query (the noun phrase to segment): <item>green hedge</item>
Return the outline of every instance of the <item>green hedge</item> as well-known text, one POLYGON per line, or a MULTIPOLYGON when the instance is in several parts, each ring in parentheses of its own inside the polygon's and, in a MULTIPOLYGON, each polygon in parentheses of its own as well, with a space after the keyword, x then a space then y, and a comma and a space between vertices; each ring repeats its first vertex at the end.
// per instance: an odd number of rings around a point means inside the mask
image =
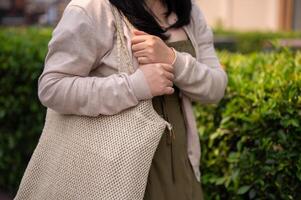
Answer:
MULTIPOLYGON (((300 74, 301 57, 300 53, 295 54, 285 50, 279 53, 239 55, 241 54, 220 53, 220 57, 226 68, 229 75, 229 86, 224 100, 217 106, 204 106, 196 105, 195 109, 202 143, 202 161, 203 185, 207 199, 295 199, 300 192, 301 184, 301 145, 301 123, 300 74)), ((0 29, 0 71, 1 77, 0 100, 0 188, 15 194, 29 159, 42 131, 45 114, 45 110, 38 101, 37 94, 37 80, 43 68, 43 64, 47 49, 47 44, 51 36, 51 29, 26 28, 16 29, 0 29)))
POLYGON ((218 106, 203 106, 197 105, 195 108, 202 145, 202 180, 208 199, 300 199, 301 185, 301 59, 301 53, 294 54, 286 49, 281 52, 269 54, 257 53, 247 55, 220 53, 220 56, 229 76, 229 84, 225 97, 218 106))
POLYGON ((42 71, 44 59, 46 53, 48 41, 51 35, 50 29, 38 29, 34 28, 30 29, 20 28, 16 29, 12 28, 7 29, 1 28, 0 33, 0 124, 0 188, 10 192, 15 192, 30 157, 40 135, 43 124, 45 110, 38 101, 37 92, 37 79, 42 71))
POLYGON ((277 43, 282 39, 301 39, 301 32, 247 32, 231 31, 220 29, 214 30, 215 38, 222 41, 216 43, 216 48, 219 50, 228 50, 234 52, 245 53, 249 53, 261 51, 266 51, 277 50, 277 43))

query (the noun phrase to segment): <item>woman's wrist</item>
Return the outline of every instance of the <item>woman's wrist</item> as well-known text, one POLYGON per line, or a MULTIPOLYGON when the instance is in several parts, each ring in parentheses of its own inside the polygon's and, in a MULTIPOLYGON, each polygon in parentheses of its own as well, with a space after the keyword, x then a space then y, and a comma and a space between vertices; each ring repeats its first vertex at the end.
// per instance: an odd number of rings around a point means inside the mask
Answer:
POLYGON ((173 47, 169 47, 170 49, 169 64, 174 65, 174 64, 176 60, 176 53, 174 48, 173 47))

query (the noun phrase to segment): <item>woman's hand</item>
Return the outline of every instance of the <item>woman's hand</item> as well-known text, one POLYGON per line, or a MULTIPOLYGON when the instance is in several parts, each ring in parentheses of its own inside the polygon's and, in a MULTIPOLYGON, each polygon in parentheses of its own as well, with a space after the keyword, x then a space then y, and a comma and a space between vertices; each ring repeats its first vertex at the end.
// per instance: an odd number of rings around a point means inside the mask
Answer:
POLYGON ((140 65, 139 68, 144 74, 145 77, 150 88, 151 92, 153 96, 158 96, 167 94, 168 95, 172 94, 174 92, 173 85, 174 76, 173 73, 173 68, 171 65, 162 63, 155 63, 157 64, 152 64, 140 65))
POLYGON ((165 63, 170 65, 173 64, 175 58, 175 54, 173 50, 164 43, 159 37, 148 34, 142 31, 136 30, 133 31, 132 44, 132 48, 133 54, 138 60, 139 64, 161 63, 165 63))

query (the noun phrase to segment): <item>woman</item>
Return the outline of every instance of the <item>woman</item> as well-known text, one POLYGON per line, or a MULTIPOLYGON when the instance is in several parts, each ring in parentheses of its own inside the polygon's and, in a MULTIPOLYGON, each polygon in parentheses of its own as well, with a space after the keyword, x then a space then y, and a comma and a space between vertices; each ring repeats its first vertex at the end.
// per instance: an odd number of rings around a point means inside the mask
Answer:
MULTIPOLYGON (((163 135, 154 156, 148 178, 144 199, 167 200, 191 200, 202 199, 202 193, 200 183, 199 162, 200 152, 196 127, 192 112, 190 100, 205 103, 216 103, 223 97, 225 88, 227 84, 227 76, 220 66, 214 50, 212 32, 208 27, 201 12, 194 1, 186 0, 73 0, 67 7, 61 20, 54 31, 50 42, 44 70, 39 79, 39 98, 43 105, 63 114, 83 115, 87 116, 112 115, 137 105, 140 100, 152 99, 155 110, 163 117, 173 125, 174 135, 163 135), (118 59, 116 59, 117 49, 114 19, 110 8, 111 4, 117 7, 137 30, 132 31, 128 28, 124 29, 128 49, 133 57, 133 64, 137 70, 132 74, 117 74, 118 59)), ((128 23, 123 23, 125 28, 128 23)))

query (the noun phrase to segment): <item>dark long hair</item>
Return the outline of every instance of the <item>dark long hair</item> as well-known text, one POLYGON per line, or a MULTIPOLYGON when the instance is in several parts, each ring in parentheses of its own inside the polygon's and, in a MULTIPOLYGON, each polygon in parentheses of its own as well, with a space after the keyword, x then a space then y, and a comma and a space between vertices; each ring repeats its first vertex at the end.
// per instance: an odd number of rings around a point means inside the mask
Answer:
POLYGON ((109 0, 111 4, 117 7, 128 19, 137 29, 141 30, 150 34, 155 35, 165 40, 169 37, 164 33, 170 28, 179 28, 190 23, 190 19, 191 9, 192 5, 191 0, 160 0, 167 8, 166 16, 169 16, 173 11, 177 15, 178 19, 176 22, 166 29, 164 29, 159 25, 154 16, 151 12, 146 6, 145 0, 109 0))

